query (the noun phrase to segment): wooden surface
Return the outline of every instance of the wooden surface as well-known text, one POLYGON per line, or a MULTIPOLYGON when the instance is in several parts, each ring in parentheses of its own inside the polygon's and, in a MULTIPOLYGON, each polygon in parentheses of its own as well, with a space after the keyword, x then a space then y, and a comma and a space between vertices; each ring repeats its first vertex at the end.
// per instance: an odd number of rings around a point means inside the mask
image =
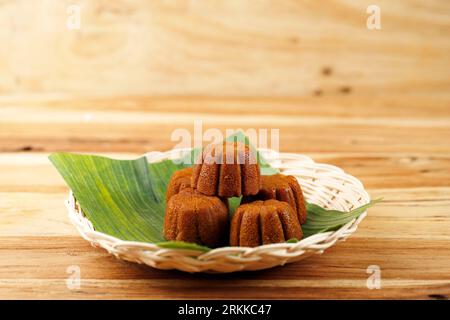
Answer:
POLYGON ((378 1, 382 12, 382 31, 368 31, 365 25, 367 1, 211 1, 208 5, 194 1, 79 1, 83 6, 82 28, 76 32, 65 29, 66 5, 72 1, 0 1, 0 182, 0 298, 115 298, 228 298, 232 299, 253 298, 401 298, 448 299, 450 295, 450 48, 450 6, 448 1, 378 1), (191 274, 158 270, 117 260, 81 239, 67 217, 63 203, 68 189, 46 157, 53 151, 90 152, 122 158, 133 157, 148 151, 171 149, 170 133, 177 128, 193 129, 193 120, 202 120, 204 128, 280 128, 280 151, 304 153, 317 161, 339 166, 362 181, 373 198, 383 197, 386 201, 374 207, 353 236, 324 253, 301 262, 265 271, 219 275, 191 274), (366 268, 377 264, 381 270, 381 289, 368 289, 366 268), (71 291, 66 285, 69 266, 80 266, 82 288, 71 291), (40 21, 36 12, 46 13, 40 21))
POLYGON ((445 0, 376 0, 381 10, 381 30, 373 31, 366 29, 367 7, 374 2, 370 0, 332 0, 324 1, 302 0, 216 0, 212 1, 190 0, 116 0, 17 0, 0 2, 0 92, 19 94, 66 93, 105 95, 114 94, 174 95, 289 96, 310 95, 315 93, 332 94, 348 88, 361 94, 382 95, 426 90, 430 93, 438 93, 449 86, 448 67, 450 20, 450 2, 445 0), (71 17, 67 12, 69 4, 78 4, 81 10, 80 30, 70 30, 66 26, 71 17), (322 73, 334 75, 322 78, 322 73))

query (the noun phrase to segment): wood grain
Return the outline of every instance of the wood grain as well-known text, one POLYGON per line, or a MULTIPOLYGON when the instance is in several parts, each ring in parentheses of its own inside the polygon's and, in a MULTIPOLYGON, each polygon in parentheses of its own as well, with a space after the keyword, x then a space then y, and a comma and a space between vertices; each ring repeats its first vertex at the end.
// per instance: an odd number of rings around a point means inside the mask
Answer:
POLYGON ((284 0, 244 1, 190 1, 182 0, 160 1, 130 0, 113 1, 101 0, 36 0, 32 1, 1 1, 0 7, 0 92, 23 94, 43 93, 116 94, 255 96, 304 96, 319 93, 328 94, 350 91, 358 95, 389 95, 401 93, 405 94, 423 90, 437 94, 449 88, 448 63, 450 24, 450 4, 446 0, 412 1, 377 0, 382 16, 382 30, 372 31, 366 28, 368 0, 308 1, 284 0), (68 18, 67 7, 75 3, 81 7, 81 25, 79 30, 69 30, 66 26, 68 18))
POLYGON ((109 100, 115 107, 107 112, 108 98, 90 99, 9 99, 0 119, 0 148, 4 151, 0 157, 0 231, 0 298, 163 298, 172 299, 193 298, 391 298, 418 299, 450 296, 450 254, 448 248, 450 241, 450 155, 447 138, 450 127, 446 125, 450 112, 437 104, 429 107, 436 115, 418 107, 406 119, 398 109, 381 108, 364 124, 364 116, 374 111, 356 107, 349 116, 347 107, 338 104, 317 109, 315 105, 290 110, 287 105, 295 103, 296 99, 230 99, 240 106, 244 106, 250 120, 252 111, 260 113, 250 121, 258 128, 268 124, 260 118, 266 116, 276 119, 271 126, 300 119, 301 125, 281 125, 282 150, 306 153, 318 161, 337 165, 362 180, 373 198, 383 197, 386 201, 371 209, 368 216, 349 240, 334 247, 321 256, 273 270, 225 275, 190 275, 179 272, 161 271, 116 260, 101 250, 92 248, 80 238, 66 216, 63 204, 67 190, 63 181, 47 160, 48 152, 62 150, 99 152, 115 158, 131 158, 147 150, 167 149, 174 143, 169 140, 171 129, 178 125, 189 127, 197 114, 207 115, 223 130, 229 125, 224 119, 240 121, 236 110, 216 106, 231 100, 216 98, 187 98, 184 106, 182 98, 140 97, 109 100), (371 265, 379 265, 382 272, 382 289, 370 291, 366 286, 367 277, 366 268, 371 265), (65 284, 68 266, 80 266, 82 274, 81 290, 69 290, 65 284), (332 134, 332 129, 339 130, 338 137, 353 140, 355 131, 366 140, 366 145, 340 143, 332 134), (93 116, 90 123, 79 120, 87 110, 94 115, 102 114, 105 118, 93 116), (174 121, 166 125, 161 123, 170 113, 174 121), (76 109, 69 106, 83 100, 76 109), (22 146, 31 146, 29 151, 20 150, 22 146), (197 110, 188 105, 199 105, 197 110), (380 143, 367 143, 379 139, 380 143))
POLYGON ((417 299, 450 298, 450 73, 450 3, 446 1, 377 1, 382 13, 382 31, 369 31, 366 27, 366 7, 372 2, 347 0, 325 1, 210 1, 76 0, 82 7, 82 23, 80 31, 66 29, 67 6, 74 1, 37 0, 33 1, 0 1, 0 194, 0 298, 55 299, 87 298, 92 299, 154 298, 171 299, 238 299, 251 298, 328 299, 417 299), (177 143, 169 138, 175 128, 192 130, 194 121, 202 121, 204 129, 280 129, 280 151, 304 153, 317 161, 337 165, 361 180, 373 198, 383 197, 384 202, 374 207, 352 237, 326 251, 323 255, 275 269, 226 275, 190 274, 173 271, 162 271, 118 260, 81 239, 67 218, 63 202, 68 188, 46 158, 51 152, 62 151, 97 153, 117 158, 132 158, 149 151, 170 149, 177 143), (80 290, 69 290, 66 284, 68 266, 80 266, 82 282, 80 290), (370 264, 381 267, 381 289, 368 289, 366 284, 370 264))
POLYGON ((55 237, 28 237, 26 244, 21 237, 1 238, 2 242, 15 250, 1 249, 4 259, 0 263, 1 297, 50 298, 176 298, 180 299, 217 298, 237 299, 250 298, 417 298, 425 299, 433 294, 449 295, 450 279, 441 277, 448 271, 449 258, 448 253, 448 241, 430 241, 412 242, 387 239, 352 239, 329 250, 326 254, 309 259, 305 261, 265 271, 241 273, 228 275, 188 274, 184 273, 150 270, 146 267, 120 261, 99 250, 94 250, 85 242, 77 237, 59 237, 55 244, 55 237), (379 265, 382 271, 382 288, 370 290, 366 287, 367 274, 366 267, 374 264, 379 265), (80 290, 68 290, 65 282, 68 276, 66 270, 71 264, 81 267, 82 284, 80 290), (15 258, 16 264, 4 263, 15 258))

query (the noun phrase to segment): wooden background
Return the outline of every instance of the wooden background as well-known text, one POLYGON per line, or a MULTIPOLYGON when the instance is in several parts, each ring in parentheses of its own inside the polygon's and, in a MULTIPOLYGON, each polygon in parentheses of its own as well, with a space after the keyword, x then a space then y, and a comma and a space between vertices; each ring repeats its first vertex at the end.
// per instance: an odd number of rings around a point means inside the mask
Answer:
POLYGON ((366 28, 367 7, 372 1, 341 0, 327 1, 224 1, 201 1, 87 0, 83 1, 27 0, 21 1, 0 1, 0 202, 0 298, 338 298, 416 298, 449 299, 450 292, 450 1, 376 1, 381 9, 382 30, 371 31, 366 28), (169 135, 177 128, 193 129, 193 120, 202 120, 204 128, 279 128, 281 151, 305 153, 318 161, 337 165, 361 179, 373 198, 383 197, 386 201, 371 209, 355 235, 319 256, 280 268, 258 272, 223 275, 192 275, 179 272, 160 271, 117 260, 82 240, 68 220, 63 204, 68 189, 46 158, 53 151, 93 152, 124 158, 155 150, 166 150, 175 146, 169 135), (67 30, 68 5, 76 3, 81 6, 81 29, 67 30), (369 290, 366 286, 369 265, 381 266, 382 289, 369 290), (80 290, 69 290, 66 285, 67 267, 80 266, 82 281, 80 290))

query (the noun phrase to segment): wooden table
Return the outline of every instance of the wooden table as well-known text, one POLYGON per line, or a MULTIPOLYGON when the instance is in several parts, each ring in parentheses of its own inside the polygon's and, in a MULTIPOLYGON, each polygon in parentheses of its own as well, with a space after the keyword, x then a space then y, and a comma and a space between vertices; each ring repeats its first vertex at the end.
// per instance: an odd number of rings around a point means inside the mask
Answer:
POLYGON ((112 299, 129 298, 197 299, 288 298, 300 299, 415 298, 449 299, 450 295, 450 69, 450 9, 448 1, 380 1, 382 30, 367 30, 366 25, 368 1, 215 1, 211 2, 181 1, 82 1, 81 29, 73 30, 65 27, 68 1, 51 1, 0 2, 0 192, 0 298, 112 299), (356 233, 319 256, 272 270, 224 275, 190 274, 173 271, 161 271, 115 259, 102 250, 93 248, 79 236, 67 217, 64 204, 68 188, 46 158, 51 152, 62 151, 97 153, 122 158, 133 157, 152 150, 167 150, 175 146, 169 135, 177 128, 193 129, 193 120, 203 120, 203 128, 280 128, 280 151, 303 153, 317 161, 339 166, 362 181, 373 198, 383 197, 385 201, 371 209, 356 233), (367 268, 374 265, 381 269, 381 289, 369 289, 367 268), (65 283, 74 265, 81 270, 81 287, 71 291, 65 283))
MULTIPOLYGON (((450 113, 447 107, 432 104, 426 108, 356 108, 349 119, 348 107, 335 107, 326 99, 304 101, 300 99, 248 99, 118 98, 113 101, 99 99, 83 100, 21 100, 2 112, 0 138, 2 152, 0 156, 0 298, 11 298, 245 298, 448 298, 450 293, 450 174, 449 125, 450 113), (350 239, 331 248, 322 255, 271 270, 224 275, 188 274, 175 271, 161 271, 115 259, 102 250, 93 248, 77 234, 67 217, 63 203, 67 195, 67 187, 47 159, 48 152, 56 150, 97 152, 119 157, 131 157, 151 150, 165 150, 171 147, 170 132, 177 127, 192 128, 191 119, 200 114, 206 128, 218 124, 222 129, 234 120, 258 127, 273 127, 279 123, 282 151, 304 153, 319 161, 337 165, 361 179, 373 198, 383 197, 386 201, 369 210, 368 216, 350 239), (381 289, 366 288, 367 268, 377 264, 381 270, 381 289), (69 266, 79 266, 81 270, 81 289, 69 290, 66 285, 69 266), (197 105, 195 110, 185 108, 186 102, 197 105), (225 103, 230 107, 220 108, 225 103), (77 105, 76 111, 70 105, 77 105)), ((333 102, 345 98, 334 97, 333 102)))

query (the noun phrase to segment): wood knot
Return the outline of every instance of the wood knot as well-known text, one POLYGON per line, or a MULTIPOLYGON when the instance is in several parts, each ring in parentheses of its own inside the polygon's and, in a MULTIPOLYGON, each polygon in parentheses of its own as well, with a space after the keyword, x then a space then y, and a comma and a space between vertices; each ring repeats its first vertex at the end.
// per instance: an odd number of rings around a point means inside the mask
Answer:
POLYGON ((325 66, 327 67, 323 67, 321 73, 323 74, 321 75, 328 76, 332 75, 333 71, 331 67, 325 66))
POLYGON ((324 93, 323 92, 321 89, 317 89, 313 91, 313 94, 316 96, 320 96, 324 93))
POLYGON ((17 151, 25 151, 23 152, 33 151, 34 148, 33 147, 28 145, 29 146, 24 146, 17 149, 17 151))
POLYGON ((339 89, 340 93, 345 94, 350 94, 352 92, 352 88, 349 86, 343 86, 339 89))

